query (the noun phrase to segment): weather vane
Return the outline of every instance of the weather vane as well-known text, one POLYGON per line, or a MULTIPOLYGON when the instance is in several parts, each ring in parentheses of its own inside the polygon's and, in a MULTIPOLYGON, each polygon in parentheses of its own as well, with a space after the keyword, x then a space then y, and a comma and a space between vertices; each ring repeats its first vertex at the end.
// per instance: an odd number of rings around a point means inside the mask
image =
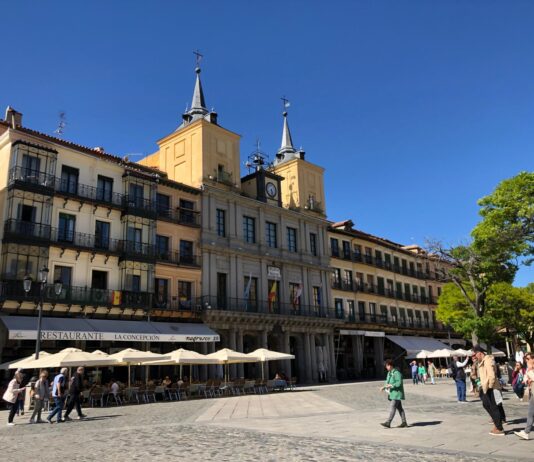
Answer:
POLYGON ((195 51, 193 51, 193 53, 196 57, 196 67, 198 68, 200 64, 200 62, 203 57, 203 56, 198 49, 195 51))
POLYGON ((283 103, 283 107, 284 111, 290 106, 290 103, 288 99, 284 95, 281 99, 283 103))
POLYGON ((66 114, 64 111, 60 111, 59 114, 59 120, 58 125, 55 131, 54 132, 58 137, 63 135, 64 131, 65 128, 67 124, 66 119, 66 114))

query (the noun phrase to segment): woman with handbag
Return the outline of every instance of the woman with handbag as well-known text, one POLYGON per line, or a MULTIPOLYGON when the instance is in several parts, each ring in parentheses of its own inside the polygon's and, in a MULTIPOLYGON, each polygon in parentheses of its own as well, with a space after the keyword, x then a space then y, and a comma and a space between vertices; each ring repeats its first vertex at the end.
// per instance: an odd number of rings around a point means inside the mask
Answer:
POLYGON ((534 425, 534 356, 532 353, 528 353, 524 356, 527 363, 527 370, 524 377, 523 382, 525 385, 525 397, 529 396, 528 397, 528 402, 529 402, 527 414, 527 420, 526 424, 525 429, 518 432, 514 432, 517 436, 523 439, 527 440, 531 439, 530 433, 534 425))
POLYGON ((43 368, 40 372, 40 377, 36 382, 34 386, 34 410, 29 422, 30 424, 37 423, 45 423, 41 418, 41 413, 44 407, 44 403, 49 400, 49 396, 50 392, 49 390, 48 371, 43 368))
POLYGON ((9 383, 8 387, 3 396, 3 399, 10 404, 10 409, 7 426, 14 426, 13 420, 18 408, 18 404, 19 394, 24 390, 20 386, 22 379, 22 374, 20 370, 17 370, 13 378, 9 383))

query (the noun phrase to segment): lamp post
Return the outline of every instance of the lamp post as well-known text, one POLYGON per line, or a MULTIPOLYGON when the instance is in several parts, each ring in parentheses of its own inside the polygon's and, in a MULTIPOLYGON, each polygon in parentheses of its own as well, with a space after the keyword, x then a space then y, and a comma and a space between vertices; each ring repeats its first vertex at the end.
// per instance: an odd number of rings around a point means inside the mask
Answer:
MULTIPOLYGON (((46 289, 49 270, 45 265, 38 273, 38 281, 40 286, 40 290, 38 308, 38 319, 37 334, 35 355, 35 359, 39 359, 41 336, 42 314, 44 301, 45 289, 46 289)), ((26 275, 23 280, 23 288, 27 295, 31 291, 32 279, 29 275, 26 275)), ((58 280, 54 282, 54 291, 56 296, 59 296, 62 290, 62 282, 58 280)))

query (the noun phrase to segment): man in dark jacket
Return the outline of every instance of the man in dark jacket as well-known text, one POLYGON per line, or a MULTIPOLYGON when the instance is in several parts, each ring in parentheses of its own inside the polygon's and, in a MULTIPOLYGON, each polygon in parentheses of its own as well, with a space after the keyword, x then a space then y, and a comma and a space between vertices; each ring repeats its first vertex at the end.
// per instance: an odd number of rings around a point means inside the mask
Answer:
POLYGON ((81 395, 83 388, 83 381, 84 367, 78 367, 75 376, 72 378, 69 389, 69 400, 66 411, 64 416, 64 420, 72 420, 69 416, 75 405, 79 420, 87 416, 82 413, 81 406, 81 395))

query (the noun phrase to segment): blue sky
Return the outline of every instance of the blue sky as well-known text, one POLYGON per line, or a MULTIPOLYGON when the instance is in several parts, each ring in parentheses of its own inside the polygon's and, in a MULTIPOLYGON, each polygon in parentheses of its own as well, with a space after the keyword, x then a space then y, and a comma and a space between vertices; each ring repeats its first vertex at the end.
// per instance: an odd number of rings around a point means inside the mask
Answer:
MULTIPOLYGON (((24 113, 24 125, 52 134, 57 125, 59 111, 66 111, 67 123, 64 138, 89 146, 103 146, 114 155, 155 152, 156 140, 174 130, 191 95, 194 81, 194 48, 204 53, 202 78, 208 106, 219 112, 219 124, 242 135, 241 152, 244 161, 259 137, 264 151, 273 155, 279 147, 282 121, 280 96, 285 95, 291 100, 289 119, 294 142, 306 150, 308 160, 326 167, 327 211, 332 220, 351 218, 359 229, 406 244, 421 243, 431 237, 453 244, 465 241, 478 219, 477 199, 491 192, 500 180, 534 168, 534 26, 534 2, 528 1, 313 1, 142 1, 42 2, 22 0, 2 3, 3 57, 0 66, 0 107, 11 105, 24 113)), ((523 285, 534 280, 534 269, 521 270, 515 284, 523 285)))

